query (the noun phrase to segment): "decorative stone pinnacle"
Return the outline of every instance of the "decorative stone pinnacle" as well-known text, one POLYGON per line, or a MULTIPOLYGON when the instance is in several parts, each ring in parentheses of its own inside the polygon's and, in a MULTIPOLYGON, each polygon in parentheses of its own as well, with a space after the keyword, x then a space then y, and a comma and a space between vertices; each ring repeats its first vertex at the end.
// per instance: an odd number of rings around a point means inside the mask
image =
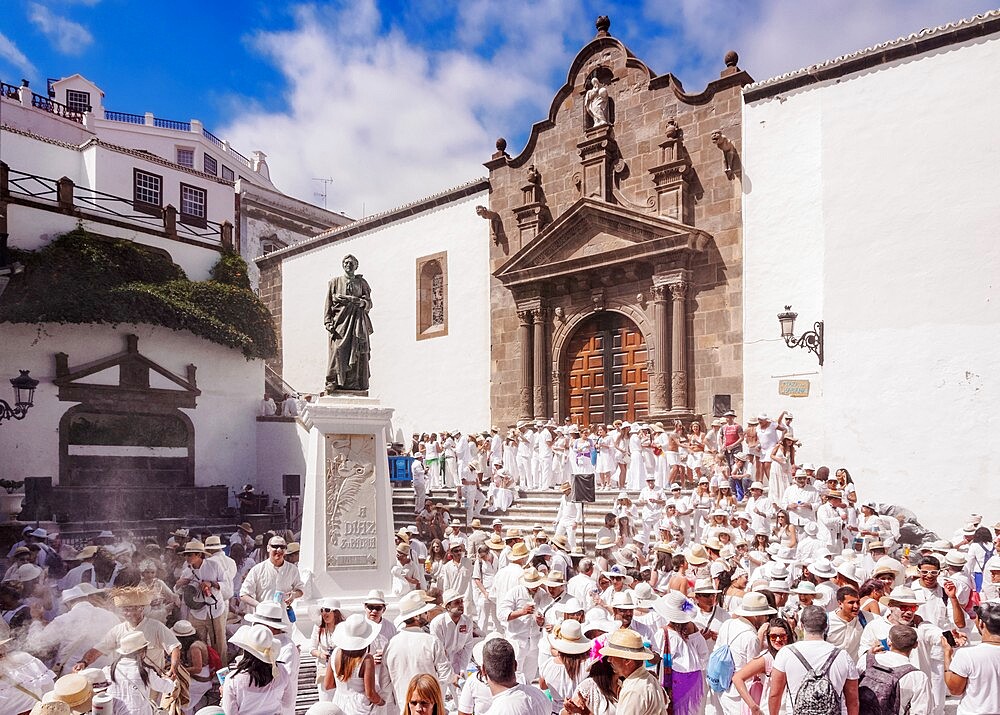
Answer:
POLYGON ((609 36, 610 21, 609 16, 603 15, 598 17, 595 23, 595 26, 597 30, 597 37, 604 37, 609 36))
POLYGON ((726 67, 737 67, 739 60, 739 56, 737 52, 733 50, 729 50, 725 55, 724 60, 726 67))
POLYGON ((503 137, 499 137, 496 142, 496 149, 500 152, 505 152, 507 147, 507 140, 503 137))

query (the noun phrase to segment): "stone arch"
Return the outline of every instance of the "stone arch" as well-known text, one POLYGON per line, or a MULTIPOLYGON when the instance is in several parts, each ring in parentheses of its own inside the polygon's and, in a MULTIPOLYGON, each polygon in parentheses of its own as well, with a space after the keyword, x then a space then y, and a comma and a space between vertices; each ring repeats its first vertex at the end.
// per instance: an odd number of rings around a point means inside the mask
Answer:
POLYGON ((416 336, 418 340, 447 335, 448 325, 447 253, 444 252, 418 259, 416 269, 417 294, 416 299, 416 336))

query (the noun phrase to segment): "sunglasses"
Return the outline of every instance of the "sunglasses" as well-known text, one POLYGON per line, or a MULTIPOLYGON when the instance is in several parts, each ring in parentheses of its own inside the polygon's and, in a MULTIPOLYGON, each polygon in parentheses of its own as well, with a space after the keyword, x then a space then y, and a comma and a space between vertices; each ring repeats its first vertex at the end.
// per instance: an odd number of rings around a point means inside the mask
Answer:
POLYGON ((385 610, 385 605, 377 604, 365 604, 365 607, 367 610, 377 612, 385 610))
POLYGON ((322 608, 320 609, 322 613, 332 613, 336 611, 338 609, 326 608, 322 608))
POLYGON ((768 639, 776 641, 788 641, 788 634, 784 632, 779 633, 768 633, 768 639))
POLYGON ((928 570, 920 569, 919 572, 923 577, 923 575, 930 576, 935 576, 940 573, 940 569, 930 569, 928 570))
POLYGON ((284 551, 287 548, 286 545, 280 545, 272 544, 268 546, 269 549, 277 551, 278 550, 284 551))

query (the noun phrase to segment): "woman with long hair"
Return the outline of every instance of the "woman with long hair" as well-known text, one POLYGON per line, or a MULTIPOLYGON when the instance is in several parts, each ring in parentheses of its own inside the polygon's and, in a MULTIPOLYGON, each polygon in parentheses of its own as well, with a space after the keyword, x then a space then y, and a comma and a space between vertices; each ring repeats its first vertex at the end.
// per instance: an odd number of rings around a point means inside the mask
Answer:
POLYGON ((870 621, 876 617, 882 615, 882 607, 879 602, 882 596, 887 595, 884 582, 878 579, 871 578, 865 581, 861 586, 859 590, 860 600, 860 610, 865 612, 863 619, 866 621, 870 621))
MULTIPOLYGON (((572 712, 579 712, 582 707, 592 715, 616 715, 616 710, 621 683, 607 659, 600 657, 591 664, 587 677, 580 684, 571 701, 575 707, 572 712)), ((571 712, 566 708, 561 712, 566 713, 571 712)))
POLYGON ((208 645, 199 639, 195 630, 191 623, 185 620, 180 620, 175 623, 171 630, 177 638, 180 644, 180 664, 188 676, 188 698, 186 706, 182 703, 182 710, 185 715, 189 715, 195 711, 202 698, 212 689, 213 683, 212 675, 209 665, 208 645))
POLYGON ((788 512, 784 510, 777 510, 775 517, 775 524, 772 530, 773 539, 778 541, 781 546, 795 549, 797 546, 797 534, 796 527, 790 523, 788 512))
POLYGON ((317 661, 317 685, 319 701, 324 702, 332 702, 334 693, 324 687, 326 665, 335 647, 333 638, 336 627, 346 619, 340 610, 341 606, 338 599, 325 597, 318 602, 318 622, 313 628, 310 641, 310 652, 317 661))
POLYGON ((855 485, 851 476, 846 468, 838 468, 835 473, 838 483, 838 488, 843 492, 845 500, 851 505, 855 505, 857 501, 857 494, 855 485))
POLYGON ((702 426, 699 420, 691 421, 688 437, 688 448, 687 467, 692 483, 696 483, 700 477, 702 472, 702 466, 705 450, 705 436, 702 430, 702 426))
POLYGON ((152 593, 152 599, 147 617, 165 623, 173 611, 180 607, 180 598, 158 576, 158 565, 153 559, 144 559, 139 563, 140 581, 138 585, 152 593))
POLYGON ((978 526, 975 531, 968 547, 968 556, 971 563, 970 567, 974 580, 974 585, 977 592, 981 592, 984 579, 983 575, 986 562, 995 554, 995 550, 992 533, 988 527, 978 526))
POLYGON ((435 586, 438 578, 444 565, 449 561, 449 555, 445 552, 441 539, 436 538, 431 541, 425 563, 425 577, 428 588, 435 586))
POLYGON ((771 451, 771 461, 769 475, 769 497, 774 504, 783 503, 783 497, 785 490, 791 486, 792 478, 792 462, 791 455, 794 439, 790 437, 783 437, 774 446, 771 451))
POLYGON ((613 447, 613 439, 608 433, 606 426, 602 424, 597 426, 596 438, 597 454, 597 461, 595 468, 598 489, 612 490, 612 473, 616 471, 616 466, 613 447))
POLYGON ((361 614, 353 614, 335 628, 333 639, 335 649, 327 663, 323 687, 329 691, 334 691, 333 702, 347 715, 369 715, 385 702, 376 690, 375 662, 368 648, 380 633, 380 628, 361 614))
POLYGON ((174 682, 164 677, 156 666, 146 658, 146 652, 149 645, 145 635, 140 631, 134 631, 126 634, 121 640, 113 663, 104 669, 109 686, 106 693, 115 700, 114 712, 132 715, 153 715, 154 711, 151 696, 152 692, 166 693, 174 691, 174 682))
POLYGON ((247 625, 239 628, 228 642, 242 650, 242 655, 235 666, 227 674, 222 690, 222 708, 227 715, 274 715, 287 689, 291 684, 286 670, 277 666, 277 658, 281 645, 272 635, 270 629, 262 625, 247 625))
MULTIPOLYGON (((409 683, 406 694, 406 701, 402 709, 401 715, 447 715, 442 690, 435 676, 425 673, 414 676, 409 683)), ((345 715, 351 714, 345 711, 345 715)))
POLYGON ((661 670, 661 683, 668 692, 674 715, 693 715, 700 711, 705 689, 704 668, 709 656, 709 649, 706 641, 695 621, 697 607, 682 594, 675 592, 670 592, 653 603, 653 608, 667 623, 655 633, 653 641, 654 650, 662 655, 661 670))
POLYGON ((552 704, 552 713, 559 714, 565 700, 572 698, 580 684, 586 676, 585 667, 593 643, 583 635, 581 624, 574 620, 565 620, 547 636, 552 657, 543 664, 539 673, 539 688, 549 690, 552 704))
POLYGON ((795 642, 796 638, 791 625, 784 618, 773 617, 769 620, 766 630, 766 649, 762 654, 750 661, 733 675, 732 682, 743 701, 745 706, 744 712, 753 715, 762 715, 761 703, 767 703, 772 664, 779 649, 795 642))
POLYGON ((690 504, 693 510, 693 515, 692 524, 693 528, 692 535, 700 533, 704 528, 707 519, 714 506, 714 500, 710 492, 710 480, 704 475, 698 479, 698 483, 690 498, 690 504))
POLYGON ((677 591, 683 594, 687 593, 689 589, 690 583, 688 575, 688 562, 683 554, 675 554, 672 558, 673 573, 671 575, 667 585, 667 590, 677 591))

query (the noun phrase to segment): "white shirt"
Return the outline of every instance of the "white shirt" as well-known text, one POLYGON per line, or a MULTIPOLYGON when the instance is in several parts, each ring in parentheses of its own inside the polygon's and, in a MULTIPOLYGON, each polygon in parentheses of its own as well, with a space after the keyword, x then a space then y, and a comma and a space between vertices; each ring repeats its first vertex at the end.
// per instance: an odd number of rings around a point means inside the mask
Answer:
POLYGON ((582 504, 571 501, 569 495, 564 494, 561 498, 555 520, 557 524, 561 521, 573 522, 578 524, 582 522, 582 504))
POLYGON ((121 640, 127 633, 138 630, 144 634, 149 644, 147 651, 147 656, 152 663, 163 670, 165 662, 165 655, 170 653, 176 648, 181 646, 174 633, 161 622, 148 618, 144 618, 135 629, 126 621, 116 625, 93 647, 107 655, 117 655, 113 652, 121 645, 121 640))
MULTIPOLYGON (((741 668, 758 655, 761 650, 756 631, 750 623, 742 618, 733 618, 723 623, 718 629, 718 638, 716 642, 716 647, 723 644, 729 645, 736 670, 741 668)), ((719 696, 733 702, 742 700, 735 687, 731 687, 719 696)))
POLYGON ((180 578, 191 579, 191 585, 199 589, 199 602, 204 602, 204 606, 190 609, 190 616, 203 620, 217 617, 228 611, 228 604, 222 593, 222 586, 227 578, 225 569, 221 562, 206 558, 197 569, 192 568, 189 564, 185 563, 181 570, 180 578), (199 581, 206 581, 218 584, 216 588, 210 588, 211 595, 206 597, 201 596, 199 581))
POLYGON ((295 590, 303 590, 304 586, 296 565, 285 560, 280 568, 276 568, 269 559, 254 566, 247 574, 243 581, 240 591, 240 596, 247 595, 259 602, 269 601, 273 599, 275 593, 280 592, 287 594, 295 590))
MULTIPOLYGON (((32 652, 43 653, 53 648, 58 648, 53 664, 54 668, 62 664, 66 673, 82 659, 83 655, 121 621, 115 614, 81 599, 73 603, 69 611, 57 617, 43 628, 36 629, 37 622, 32 623, 27 641, 32 652)), ((101 668, 111 663, 107 656, 102 656, 91 663, 91 667, 101 668)))
POLYGON ((852 660, 858 660, 860 642, 863 629, 857 616, 848 623, 843 620, 835 610, 828 615, 828 626, 827 641, 847 651, 852 660))
MULTIPOLYGON (((779 650, 774 660, 773 668, 784 673, 787 679, 787 691, 792 704, 806 674, 805 668, 790 648, 795 648, 817 671, 823 667, 835 646, 822 640, 803 640, 779 650)), ((835 691, 842 694, 845 683, 849 680, 856 680, 860 677, 854 661, 841 649, 828 670, 828 677, 835 691)), ((846 713, 846 704, 841 696, 842 712, 846 713)))
POLYGON ((222 566, 225 574, 225 579, 222 585, 221 590, 223 598, 228 600, 234 596, 235 590, 235 580, 238 570, 235 561, 222 551, 218 551, 211 556, 210 560, 217 562, 222 566))
POLYGON ((227 715, 278 715, 281 711, 281 700, 290 682, 287 672, 281 668, 276 668, 275 677, 268 686, 258 689, 250 684, 249 673, 243 672, 227 678, 222 689, 222 708, 227 715))
POLYGON ((951 661, 950 671, 968 680, 965 693, 957 708, 957 715, 976 715, 986 713, 1000 713, 1000 646, 982 643, 981 644, 957 649, 951 661))
POLYGON ((492 593, 495 601, 513 589, 519 586, 521 578, 524 572, 523 566, 516 563, 512 563, 502 567, 498 570, 494 580, 492 593))
POLYGON ((486 711, 487 715, 549 715, 552 711, 552 704, 541 690, 533 686, 519 684, 494 696, 492 706, 486 711))
POLYGON ((4 665, 3 672, 5 677, 0 680, 0 713, 18 713, 30 710, 44 694, 52 690, 55 679, 54 675, 39 659, 20 651, 12 651, 3 660, 4 665), (38 699, 34 699, 14 687, 14 683, 38 696, 38 699))
POLYGON ((451 681, 454 675, 441 643, 433 636, 415 628, 405 628, 396 634, 385 647, 383 661, 388 672, 397 703, 405 703, 407 689, 412 678, 421 673, 436 674, 440 682, 447 683, 451 681))
POLYGON ((672 668, 679 673, 687 673, 702 670, 706 667, 709 654, 709 647, 704 637, 698 632, 689 635, 687 639, 683 638, 675 630, 659 628, 654 635, 653 643, 655 652, 662 654, 668 652, 664 649, 666 633, 669 637, 669 641, 672 668))
POLYGON ((444 612, 435 617, 429 625, 429 631, 441 644, 454 671, 460 673, 464 672, 469 665, 471 652, 473 644, 473 626, 470 617, 463 614, 456 623, 448 612, 444 612))
POLYGON ((570 578, 567 584, 566 589, 570 596, 577 599, 584 609, 588 610, 594 606, 594 597, 596 593, 597 586, 596 581, 592 578, 583 574, 578 574, 570 578))

